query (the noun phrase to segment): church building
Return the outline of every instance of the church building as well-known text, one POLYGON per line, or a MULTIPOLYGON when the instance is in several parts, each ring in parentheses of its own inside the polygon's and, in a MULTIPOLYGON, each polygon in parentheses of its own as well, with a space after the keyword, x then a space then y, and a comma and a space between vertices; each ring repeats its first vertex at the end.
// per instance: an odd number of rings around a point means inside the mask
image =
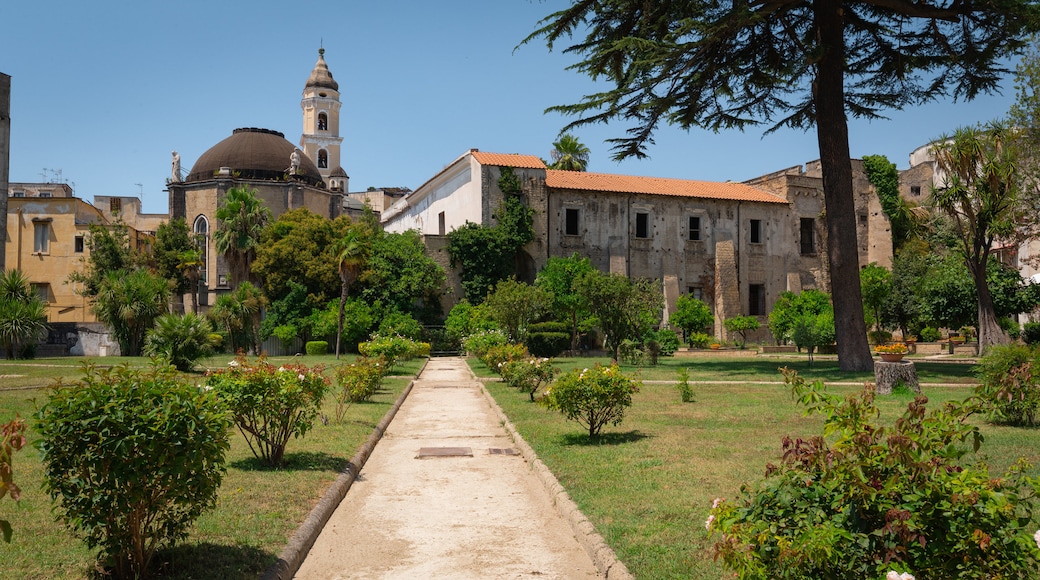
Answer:
POLYGON ((209 306, 218 294, 232 289, 229 267, 224 257, 217 251, 213 236, 217 226, 216 211, 231 188, 245 188, 256 193, 275 219, 286 211, 303 208, 330 219, 340 216, 350 205, 345 199, 349 178, 341 166, 340 105, 338 84, 333 78, 324 59, 324 49, 320 49, 318 60, 305 84, 301 101, 303 129, 298 148, 289 142, 281 132, 260 128, 240 128, 202 154, 182 180, 178 164, 180 159, 175 152, 173 171, 168 185, 170 218, 183 218, 197 238, 202 250, 204 265, 198 288, 198 305, 209 306))

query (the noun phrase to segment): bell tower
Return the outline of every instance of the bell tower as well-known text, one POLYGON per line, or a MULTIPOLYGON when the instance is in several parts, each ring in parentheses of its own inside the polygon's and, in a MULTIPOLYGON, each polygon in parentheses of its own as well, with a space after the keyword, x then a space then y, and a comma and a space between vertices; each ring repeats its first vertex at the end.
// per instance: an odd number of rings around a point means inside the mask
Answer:
POLYGON ((337 84, 328 68, 324 59, 324 48, 320 48, 318 59, 306 83, 301 102, 303 117, 303 133, 300 140, 300 146, 304 154, 311 159, 318 168, 327 187, 347 191, 346 173, 341 166, 341 145, 343 138, 339 136, 340 118, 340 95, 337 84))

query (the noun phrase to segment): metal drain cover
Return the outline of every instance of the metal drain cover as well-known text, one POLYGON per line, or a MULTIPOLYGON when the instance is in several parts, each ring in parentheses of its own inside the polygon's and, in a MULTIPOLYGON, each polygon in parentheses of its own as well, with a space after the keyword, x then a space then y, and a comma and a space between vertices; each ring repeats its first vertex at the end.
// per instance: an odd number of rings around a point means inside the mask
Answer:
POLYGON ((425 447, 420 449, 416 458, 421 459, 437 457, 472 457, 473 453, 471 447, 425 447))
POLYGON ((515 456, 520 454, 516 449, 512 448, 489 448, 488 450, 489 454, 494 455, 504 455, 515 456))

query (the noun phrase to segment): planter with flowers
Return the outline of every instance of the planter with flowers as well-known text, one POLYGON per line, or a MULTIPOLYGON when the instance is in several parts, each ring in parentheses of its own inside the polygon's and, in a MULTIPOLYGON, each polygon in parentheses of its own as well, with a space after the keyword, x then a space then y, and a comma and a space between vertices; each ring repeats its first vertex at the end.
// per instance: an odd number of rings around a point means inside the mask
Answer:
POLYGON ((888 362, 900 362, 909 350, 905 344, 890 344, 888 345, 881 345, 875 346, 874 351, 880 355, 883 361, 888 362))

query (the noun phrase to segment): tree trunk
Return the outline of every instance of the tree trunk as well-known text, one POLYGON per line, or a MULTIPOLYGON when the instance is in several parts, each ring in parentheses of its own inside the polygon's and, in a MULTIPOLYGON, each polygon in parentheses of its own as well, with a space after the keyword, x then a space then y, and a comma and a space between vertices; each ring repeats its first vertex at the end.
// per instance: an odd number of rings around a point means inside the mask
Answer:
POLYGON ((873 362, 867 339, 860 284, 853 185, 843 84, 845 49, 842 4, 839 0, 823 0, 815 3, 815 26, 823 51, 817 64, 817 76, 812 86, 823 181, 828 237, 827 243, 839 368, 844 371, 873 371, 873 362))
POLYGON ((348 285, 345 279, 344 279, 341 285, 341 295, 339 304, 338 323, 336 341, 336 358, 338 361, 341 351, 341 341, 345 311, 345 304, 348 294, 348 285))
POLYGON ((985 257, 982 264, 968 264, 969 269, 972 273, 976 289, 978 301, 977 318, 978 355, 983 355, 993 346, 1007 343, 1010 340, 998 323, 991 294, 986 279, 986 262, 989 257, 985 257))

